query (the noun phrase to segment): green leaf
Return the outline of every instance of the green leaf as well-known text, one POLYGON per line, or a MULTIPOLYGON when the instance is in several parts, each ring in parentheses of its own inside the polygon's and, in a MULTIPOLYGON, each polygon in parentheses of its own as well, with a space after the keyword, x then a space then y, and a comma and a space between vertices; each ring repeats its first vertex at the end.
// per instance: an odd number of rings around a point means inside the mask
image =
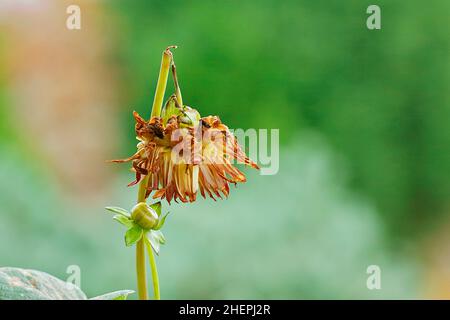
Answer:
MULTIPOLYGON (((4 267, 0 269, 0 300, 87 300, 86 296, 78 287, 71 283, 65 282, 49 274, 35 270, 24 269, 9 267, 4 267)), ((92 298, 90 300, 126 300, 128 295, 134 292, 130 290, 120 290, 92 298)))
POLYGON ((128 296, 129 295, 135 292, 131 290, 119 290, 121 291, 116 291, 108 293, 98 296, 92 298, 89 300, 126 300, 128 296))
POLYGON ((122 215, 118 214, 113 217, 114 221, 115 220, 128 228, 132 228, 134 225, 132 220, 127 217, 126 217, 122 215))
POLYGON ((132 228, 128 229, 125 235, 125 240, 126 246, 130 246, 137 242, 141 238, 143 233, 143 229, 140 226, 134 225, 132 228))
POLYGON ((87 300, 86 296, 78 287, 71 283, 68 283, 46 273, 35 270, 24 269, 8 267, 0 268, 0 300, 87 300))
POLYGON ((126 210, 122 208, 118 207, 105 207, 105 209, 114 213, 116 213, 126 217, 130 217, 130 213, 126 210))
POLYGON ((161 206, 162 208, 161 202, 157 202, 149 206, 157 213, 158 218, 161 214, 161 206))
POLYGON ((160 219, 159 220, 157 226, 152 229, 156 230, 160 230, 163 226, 165 222, 166 218, 169 214, 169 212, 168 212, 160 219))

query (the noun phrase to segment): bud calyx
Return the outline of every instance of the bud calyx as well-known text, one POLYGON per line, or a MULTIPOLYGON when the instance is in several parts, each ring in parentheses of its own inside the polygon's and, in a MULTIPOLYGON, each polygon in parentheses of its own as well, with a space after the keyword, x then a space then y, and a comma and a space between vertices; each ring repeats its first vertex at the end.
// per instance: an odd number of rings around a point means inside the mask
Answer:
POLYGON ((147 203, 143 202, 140 202, 132 208, 131 213, 131 217, 134 222, 144 229, 151 229, 158 225, 159 219, 157 214, 154 209, 150 207, 147 203))

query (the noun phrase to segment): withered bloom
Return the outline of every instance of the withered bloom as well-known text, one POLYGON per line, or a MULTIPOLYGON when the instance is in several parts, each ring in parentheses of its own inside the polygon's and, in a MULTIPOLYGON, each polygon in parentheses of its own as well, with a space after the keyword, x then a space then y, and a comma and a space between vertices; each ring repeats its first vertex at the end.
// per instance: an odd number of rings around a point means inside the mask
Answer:
POLYGON ((145 249, 148 253, 153 285, 154 299, 160 300, 159 282, 154 253, 158 254, 160 246, 166 241, 161 231, 167 216, 161 213, 161 202, 147 203, 147 197, 153 193, 153 198, 166 199, 169 204, 171 201, 194 202, 199 192, 205 199, 207 195, 213 199, 227 197, 230 191, 229 184, 235 184, 246 181, 245 175, 234 166, 235 161, 259 169, 256 163, 250 160, 239 146, 236 138, 217 116, 201 117, 197 110, 184 105, 171 50, 177 46, 169 46, 162 52, 162 60, 149 121, 145 120, 137 112, 133 112, 136 136, 139 141, 136 153, 127 159, 113 160, 113 162, 132 162, 132 168, 136 176, 129 186, 139 183, 137 203, 130 212, 120 207, 108 207, 106 209, 115 213, 114 219, 128 228, 124 237, 127 247, 136 243, 136 262, 137 284, 139 299, 148 300, 146 276, 145 249), (163 101, 170 69, 172 70, 175 92, 163 107, 163 101))
POLYGON ((137 112, 132 113, 136 121, 135 130, 138 141, 137 152, 129 158, 120 160, 113 160, 113 162, 127 162, 132 161, 132 169, 136 175, 136 179, 129 186, 139 183, 145 176, 149 176, 147 188, 147 196, 154 192, 153 198, 167 199, 170 204, 172 199, 184 202, 195 202, 198 191, 205 199, 207 195, 213 199, 227 197, 229 193, 229 183, 246 182, 245 175, 233 165, 234 161, 259 169, 258 165, 247 157, 240 147, 236 138, 217 116, 211 116, 200 118, 197 111, 188 107, 180 107, 175 96, 172 96, 166 104, 162 117, 154 117, 147 121, 142 118, 137 112))

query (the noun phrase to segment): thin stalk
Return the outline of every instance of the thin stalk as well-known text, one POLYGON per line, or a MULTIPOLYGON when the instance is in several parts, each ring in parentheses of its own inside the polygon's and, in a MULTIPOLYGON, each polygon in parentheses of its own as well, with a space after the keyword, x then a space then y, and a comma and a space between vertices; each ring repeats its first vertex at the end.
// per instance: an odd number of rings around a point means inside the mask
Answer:
POLYGON ((152 109, 151 117, 160 116, 163 103, 164 96, 166 88, 170 67, 172 63, 172 54, 170 50, 172 48, 176 48, 176 46, 170 46, 163 52, 160 70, 154 99, 152 109))
POLYGON ((144 202, 145 202, 146 197, 147 187, 149 179, 149 176, 145 176, 141 181, 139 185, 138 193, 137 198, 137 203, 144 202))
POLYGON ((174 62, 172 60, 172 68, 171 66, 173 76, 175 91, 176 96, 177 100, 178 103, 181 108, 184 109, 182 98, 181 91, 178 80, 176 70, 176 66, 174 62))
POLYGON ((145 251, 144 243, 145 241, 143 236, 136 244, 136 264, 137 280, 138 294, 139 300, 148 300, 147 281, 146 274, 145 251))
MULTIPOLYGON (((140 300, 148 300, 147 280, 146 273, 145 250, 145 240, 143 236, 136 244, 136 264, 137 280, 138 296, 140 300)), ((144 202, 145 200, 146 188, 148 181, 148 176, 145 176, 141 182, 139 186, 138 194, 137 203, 144 202)))
POLYGON ((157 268, 155 258, 152 247, 148 241, 145 242, 147 249, 147 250, 149 257, 149 261, 151 268, 152 279, 153 283, 154 295, 154 299, 156 300, 160 300, 160 295, 159 280, 157 268))
MULTIPOLYGON (((170 46, 163 52, 161 65, 154 99, 152 107, 151 117, 159 117, 161 113, 167 82, 169 72, 172 61, 172 54, 170 51, 171 48, 176 48, 176 46, 170 46)), ((148 300, 145 258, 145 244, 146 242, 144 236, 137 242, 136 249, 136 266, 138 289, 138 295, 140 300, 148 300)), ((159 283, 155 260, 151 247, 148 251, 149 256, 155 296, 155 299, 160 299, 159 287, 159 283)), ((149 176, 146 176, 140 181, 137 199, 137 203, 144 202, 146 201, 146 195, 149 176)))

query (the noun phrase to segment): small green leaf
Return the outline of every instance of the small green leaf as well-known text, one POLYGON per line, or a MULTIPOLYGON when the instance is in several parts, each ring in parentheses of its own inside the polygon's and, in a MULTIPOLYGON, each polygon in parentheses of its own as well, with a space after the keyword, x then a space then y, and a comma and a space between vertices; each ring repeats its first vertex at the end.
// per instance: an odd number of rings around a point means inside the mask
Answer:
POLYGON ((130 213, 126 210, 122 208, 118 207, 105 207, 105 209, 114 213, 116 213, 126 217, 130 217, 130 213))
POLYGON ((143 229, 139 226, 136 225, 129 229, 128 229, 125 235, 125 240, 126 246, 130 246, 137 242, 141 238, 143 233, 143 229))
POLYGON ((157 214, 158 218, 161 214, 161 202, 157 202, 151 205, 150 206, 157 214))
POLYGON ((115 220, 128 228, 132 228, 134 225, 132 220, 127 217, 124 216, 119 214, 117 214, 112 218, 115 220))
POLYGON ((163 226, 165 222, 166 218, 169 214, 169 212, 168 212, 160 219, 159 220, 157 226, 152 229, 156 230, 160 230, 163 226))
POLYGON ((131 290, 119 290, 121 291, 116 291, 108 293, 98 296, 89 299, 92 300, 126 300, 128 296, 129 295, 135 292, 131 290))

